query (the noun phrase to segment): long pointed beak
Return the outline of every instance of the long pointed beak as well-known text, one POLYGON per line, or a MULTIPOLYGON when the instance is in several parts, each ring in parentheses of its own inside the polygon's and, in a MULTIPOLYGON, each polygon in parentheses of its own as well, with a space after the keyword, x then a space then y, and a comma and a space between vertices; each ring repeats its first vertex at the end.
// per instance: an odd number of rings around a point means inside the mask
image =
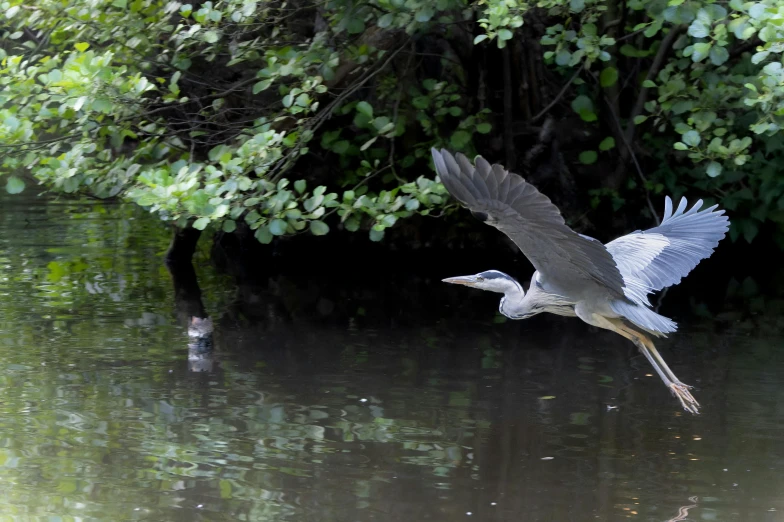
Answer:
POLYGON ((457 284, 468 286, 472 286, 476 284, 476 277, 472 275, 473 276, 461 276, 443 279, 442 282, 457 284))

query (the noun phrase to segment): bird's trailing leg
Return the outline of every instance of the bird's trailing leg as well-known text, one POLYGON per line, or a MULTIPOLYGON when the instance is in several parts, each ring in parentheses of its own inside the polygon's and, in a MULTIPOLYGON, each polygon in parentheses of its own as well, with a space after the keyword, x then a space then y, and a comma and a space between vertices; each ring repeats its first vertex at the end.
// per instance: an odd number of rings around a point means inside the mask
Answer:
POLYGON ((698 415, 700 405, 689 391, 691 387, 681 382, 671 370, 656 349, 652 341, 644 334, 635 330, 627 325, 620 319, 607 318, 594 315, 594 320, 598 318, 600 322, 606 322, 606 325, 596 325, 614 331, 632 341, 649 361, 665 384, 679 400, 686 411, 698 415))

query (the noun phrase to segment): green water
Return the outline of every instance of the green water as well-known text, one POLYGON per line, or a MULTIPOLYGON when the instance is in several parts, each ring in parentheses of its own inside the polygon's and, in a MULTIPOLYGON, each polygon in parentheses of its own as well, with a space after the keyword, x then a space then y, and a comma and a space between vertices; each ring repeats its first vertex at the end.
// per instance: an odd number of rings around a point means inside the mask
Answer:
POLYGON ((524 323, 494 324, 492 304, 485 315, 469 321, 467 312, 437 305, 444 284, 418 282, 420 294, 432 297, 431 318, 389 323, 362 321, 362 317, 393 315, 389 299, 369 282, 361 312, 348 320, 330 320, 330 310, 341 303, 339 297, 319 298, 320 284, 303 277, 274 278, 267 292, 245 291, 209 265, 206 242, 196 257, 204 304, 217 324, 209 371, 191 372, 186 325, 178 318, 171 279, 161 261, 169 240, 165 227, 130 207, 107 206, 92 202, 49 201, 30 196, 0 198, 0 520, 81 521, 149 520, 154 521, 586 521, 645 520, 784 521, 784 356, 780 318, 769 316, 720 328, 712 323, 687 323, 673 339, 659 342, 660 350, 680 379, 693 385, 705 412, 697 418, 681 412, 646 362, 629 343, 608 333, 592 331, 574 319, 537 319, 524 323))

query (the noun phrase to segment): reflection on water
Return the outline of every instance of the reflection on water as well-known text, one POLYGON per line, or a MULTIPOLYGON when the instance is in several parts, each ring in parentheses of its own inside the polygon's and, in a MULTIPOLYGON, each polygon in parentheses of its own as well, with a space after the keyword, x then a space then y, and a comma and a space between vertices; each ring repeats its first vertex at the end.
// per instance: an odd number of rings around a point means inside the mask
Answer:
POLYGON ((171 277, 160 261, 169 241, 165 227, 132 208, 2 197, 0 216, 0 520, 311 521, 481 520, 486 521, 690 520, 783 521, 784 509, 784 364, 779 320, 769 317, 717 331, 711 324, 690 324, 675 338, 659 345, 677 375, 694 385, 705 412, 697 418, 681 412, 642 357, 622 339, 561 317, 494 325, 492 300, 462 304, 444 287, 421 280, 397 288, 422 314, 403 322, 373 281, 347 295, 320 291, 332 283, 274 276, 255 287, 236 288, 231 279, 216 273, 200 251, 197 266, 203 303, 215 322, 210 346, 200 345, 177 312, 171 277), (345 318, 329 320, 338 308, 345 318))

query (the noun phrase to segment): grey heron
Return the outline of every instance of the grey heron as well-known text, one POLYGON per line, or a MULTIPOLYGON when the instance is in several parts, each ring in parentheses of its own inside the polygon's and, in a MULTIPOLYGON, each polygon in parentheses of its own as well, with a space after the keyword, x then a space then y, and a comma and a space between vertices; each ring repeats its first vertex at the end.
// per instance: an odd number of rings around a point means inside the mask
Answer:
POLYGON ((518 175, 497 164, 491 165, 479 155, 473 164, 462 154, 451 155, 448 151, 431 149, 437 173, 448 192, 479 219, 505 233, 532 263, 535 269, 528 292, 512 277, 494 269, 473 275, 448 278, 443 281, 504 294, 499 305, 500 313, 512 319, 524 319, 543 312, 578 318, 591 325, 613 331, 632 341, 647 359, 686 411, 697 414, 700 406, 686 385, 675 376, 656 349, 650 336, 660 337, 676 331, 676 322, 653 311, 647 294, 678 283, 703 259, 709 257, 729 228, 729 219, 715 205, 701 210, 701 200, 688 209, 685 197, 674 210, 671 198, 666 197, 664 216, 660 225, 644 231, 637 231, 604 244, 593 238, 577 233, 567 226, 558 208, 544 195, 518 175))

